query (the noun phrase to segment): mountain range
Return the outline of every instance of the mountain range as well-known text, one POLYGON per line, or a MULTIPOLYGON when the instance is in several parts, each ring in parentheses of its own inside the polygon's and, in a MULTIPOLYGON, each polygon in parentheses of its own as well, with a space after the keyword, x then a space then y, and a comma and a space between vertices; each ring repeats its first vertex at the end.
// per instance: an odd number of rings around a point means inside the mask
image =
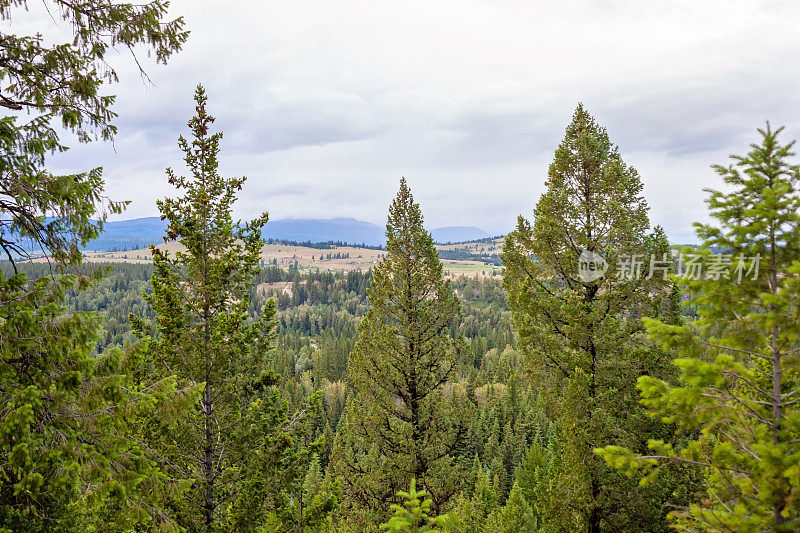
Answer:
MULTIPOLYGON (((332 241, 373 246, 379 246, 385 244, 385 228, 371 223, 351 218, 336 218, 332 219, 289 219, 269 221, 262 231, 262 238, 269 239, 315 243, 332 241)), ((120 221, 106 222, 101 236, 87 244, 87 250, 104 251, 144 248, 150 244, 161 242, 167 223, 156 216, 120 221)), ((449 226, 430 229, 436 243, 463 242, 489 237, 485 231, 477 227, 463 226, 449 226)))

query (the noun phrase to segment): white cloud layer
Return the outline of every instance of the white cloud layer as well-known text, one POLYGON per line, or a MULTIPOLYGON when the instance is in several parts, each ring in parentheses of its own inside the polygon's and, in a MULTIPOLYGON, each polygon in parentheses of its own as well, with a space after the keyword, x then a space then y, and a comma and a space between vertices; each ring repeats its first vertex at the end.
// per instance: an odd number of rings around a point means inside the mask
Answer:
MULTIPOLYGON (((75 169, 103 164, 111 197, 134 201, 123 218, 156 215, 155 198, 170 194, 163 171, 166 166, 181 167, 176 140, 193 112, 192 93, 197 82, 206 85, 211 110, 223 132, 222 172, 250 177, 238 208, 243 218, 268 209, 272 218, 349 216, 382 224, 401 175, 407 176, 430 226, 477 225, 494 234, 509 231, 519 213, 528 215, 543 189, 548 164, 578 101, 582 101, 620 146, 624 158, 640 171, 653 222, 665 226, 674 242, 693 241, 692 221, 706 219, 702 188, 720 184, 709 164, 726 162, 727 154, 744 152, 766 119, 787 126, 788 136, 800 136, 800 62, 799 3, 788 1, 561 1, 557 2, 475 1, 346 2, 175 0, 170 14, 183 14, 192 33, 186 48, 165 67, 148 64, 152 87, 142 83, 132 62, 123 53, 117 60, 122 82, 116 86, 119 135, 114 145, 77 146, 57 161, 61 167, 75 169)), ((16 25, 48 32, 54 22, 34 12, 16 25)))

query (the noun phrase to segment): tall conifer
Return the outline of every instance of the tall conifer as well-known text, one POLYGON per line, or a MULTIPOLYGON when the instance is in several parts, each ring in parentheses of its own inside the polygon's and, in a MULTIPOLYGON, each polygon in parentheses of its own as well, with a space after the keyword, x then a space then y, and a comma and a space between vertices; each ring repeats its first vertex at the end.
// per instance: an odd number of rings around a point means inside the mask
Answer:
POLYGON ((182 19, 167 20, 168 1, 158 0, 140 4, 108 0, 44 1, 19 0, 3 2, 0 17, 5 24, 0 41, 2 92, 0 126, 0 255, 9 260, 16 275, 0 277, 0 531, 125 531, 150 528, 149 513, 160 474, 127 436, 139 408, 172 391, 165 381, 134 397, 129 354, 118 349, 96 352, 103 317, 67 308, 66 303, 75 293, 80 294, 101 277, 101 269, 87 277, 87 269, 81 269, 81 248, 101 233, 106 214, 122 212, 125 202, 107 202, 101 167, 58 174, 48 165, 50 156, 68 150, 61 133, 67 129, 81 143, 98 138, 109 140, 116 135, 114 97, 106 91, 118 79, 107 51, 112 47, 146 50, 163 63, 182 47, 188 35, 182 19), (55 267, 37 281, 17 272, 16 261, 32 252, 46 256, 55 267), (43 5, 53 16, 52 24, 33 26, 25 23, 29 9, 43 5))
POLYGON ((513 315, 535 384, 547 399, 549 415, 557 426, 559 480, 549 488, 570 487, 549 500, 558 507, 542 514, 562 518, 546 527, 568 529, 576 520, 589 531, 651 529, 664 515, 661 500, 646 500, 644 492, 593 456, 595 444, 619 437, 635 447, 653 428, 637 401, 633 384, 640 374, 662 372, 660 353, 634 342, 642 333, 641 317, 661 312, 673 291, 660 274, 647 280, 650 253, 660 256, 668 251, 668 243, 660 230, 648 235, 649 222, 638 171, 625 163, 605 130, 579 105, 549 168, 546 190, 535 208, 533 225, 520 215, 516 229, 507 236, 503 249, 504 283, 513 315), (633 265, 632 257, 642 266, 593 277, 579 274, 579 257, 599 253, 610 265, 633 265))
POLYGON ((281 489, 299 482, 291 465, 297 459, 291 434, 309 414, 293 418, 293 427, 288 424, 286 407, 272 387, 277 379, 268 369, 268 347, 273 335, 275 305, 270 299, 256 319, 249 317, 251 281, 257 273, 262 244, 261 229, 269 217, 266 213, 248 224, 233 220, 231 208, 246 178, 224 178, 218 174, 220 133, 210 133, 214 118, 206 113, 207 98, 201 85, 195 92, 196 114, 188 123, 193 140, 179 139, 191 177, 180 176, 168 168, 169 183, 185 193, 180 197, 157 201, 168 226, 165 242, 177 240, 180 245, 175 254, 151 245, 155 269, 151 282, 153 291, 145 297, 156 315, 153 325, 135 321, 140 335, 153 328, 156 333, 149 343, 150 358, 157 375, 176 375, 180 386, 197 389, 197 401, 181 421, 160 428, 151 444, 164 467, 173 478, 189 482, 177 511, 178 523, 192 530, 213 530, 223 518, 240 530, 256 527, 279 502, 281 489))
POLYGON ((345 487, 355 505, 375 510, 377 519, 385 509, 385 502, 391 500, 414 479, 430 494, 435 511, 447 503, 460 487, 460 477, 455 456, 467 432, 456 403, 448 383, 454 375, 455 345, 449 330, 460 319, 460 303, 449 282, 444 280, 443 271, 431 234, 424 229, 421 211, 403 178, 397 196, 390 207, 386 233, 388 253, 375 268, 369 291, 370 309, 359 326, 359 340, 350 357, 350 377, 359 394, 347 412, 345 442, 337 453, 345 487))
POLYGON ((725 192, 710 190, 708 204, 715 224, 696 224, 703 245, 696 252, 704 265, 718 265, 716 272, 681 279, 691 297, 690 303, 698 308, 699 319, 681 326, 652 319, 646 322, 649 334, 680 357, 674 361, 681 373, 680 386, 673 386, 650 375, 638 379, 643 402, 658 416, 694 433, 695 439, 681 446, 672 440, 651 440, 649 453, 642 454, 622 446, 609 446, 600 452, 608 462, 630 473, 667 463, 690 464, 704 474, 706 495, 696 505, 685 506, 673 514, 675 527, 685 531, 797 531, 800 527, 800 415, 799 344, 800 328, 800 165, 791 162, 793 141, 784 145, 777 139, 783 128, 775 130, 768 126, 759 130, 761 140, 746 156, 734 156, 732 165, 714 167, 730 189, 725 192))

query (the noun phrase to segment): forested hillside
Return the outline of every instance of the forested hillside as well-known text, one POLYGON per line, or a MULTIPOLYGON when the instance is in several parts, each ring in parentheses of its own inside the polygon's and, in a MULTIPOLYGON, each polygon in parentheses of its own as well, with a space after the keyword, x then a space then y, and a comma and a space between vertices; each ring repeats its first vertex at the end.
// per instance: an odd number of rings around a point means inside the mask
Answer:
MULTIPOLYGON (((254 279, 249 314, 254 319, 270 297, 277 302, 276 333, 269 366, 280 376, 280 392, 292 410, 301 406, 315 393, 322 393, 321 404, 305 436, 311 441, 323 436, 326 444, 317 453, 322 478, 327 471, 335 436, 342 430, 346 406, 352 402, 354 391, 348 380, 348 357, 358 339, 357 326, 369 307, 367 291, 372 275, 358 272, 301 274, 294 270, 267 268, 254 279), (288 292, 258 291, 257 283, 284 280, 291 285, 288 292)), ((461 386, 473 396, 476 410, 469 445, 470 466, 477 457, 504 486, 508 485, 535 427, 530 420, 523 422, 522 415, 529 418, 535 397, 532 387, 524 380, 511 319, 500 279, 461 277, 453 281, 453 288, 463 301, 463 317, 460 324, 453 326, 451 335, 463 337, 462 367, 458 377, 461 386), (505 440, 503 431, 509 431, 504 458, 495 459, 505 440)), ((98 353, 105 353, 117 346, 130 346, 137 341, 128 321, 128 314, 147 317, 154 316, 141 293, 152 293, 149 281, 153 267, 121 263, 115 266, 90 288, 69 293, 65 299, 69 311, 96 312, 103 317, 103 330, 95 346, 98 353)), ((21 264, 17 268, 32 279, 50 275, 49 267, 39 264, 21 264)), ((0 263, 5 276, 12 272, 11 264, 0 263)), ((302 475, 308 474, 308 464, 299 469, 302 475)), ((288 523, 299 523, 299 517, 288 523)))

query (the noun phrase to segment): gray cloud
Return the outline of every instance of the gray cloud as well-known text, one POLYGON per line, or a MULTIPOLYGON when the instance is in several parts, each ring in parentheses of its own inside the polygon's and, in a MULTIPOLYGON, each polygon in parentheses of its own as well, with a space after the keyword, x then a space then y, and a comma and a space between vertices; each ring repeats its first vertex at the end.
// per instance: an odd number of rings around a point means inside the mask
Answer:
POLYGON ((557 142, 563 131, 563 125, 556 123, 552 116, 542 110, 524 109, 495 109, 475 106, 444 125, 454 136, 449 146, 443 147, 452 153, 454 163, 464 165, 492 166, 502 161, 529 161, 532 155, 550 150, 557 142))
POLYGON ((318 102, 292 102, 251 109, 243 116, 239 117, 236 123, 237 128, 229 138, 236 150, 259 153, 286 150, 302 146, 318 146, 340 142, 349 142, 371 138, 381 131, 375 124, 371 124, 368 113, 357 99, 341 98, 318 102))
MULTIPOLYGON (((526 2, 516 0, 379 3, 355 0, 335 4, 240 1, 234 10, 225 0, 175 0, 170 10, 185 15, 192 34, 186 49, 164 68, 144 61, 154 86, 144 85, 126 54, 111 59, 120 66, 121 83, 116 86, 119 133, 114 149, 108 145, 79 146, 56 160, 64 169, 104 165, 110 196, 134 200, 125 217, 155 215, 154 198, 171 194, 162 171, 167 165, 183 171, 176 141, 193 112, 192 93, 198 81, 207 86, 210 110, 223 132, 222 172, 250 177, 237 209, 244 218, 267 209, 273 218, 350 216, 381 224, 401 174, 408 178, 431 226, 479 225, 492 234, 509 230, 519 213, 529 214, 543 188, 549 162, 578 101, 582 101, 620 146, 624 157, 641 171, 654 222, 663 224, 677 241, 692 239, 691 222, 706 217, 702 187, 720 185, 709 166, 746 149, 765 119, 788 126, 787 137, 800 135, 800 65, 795 60, 800 47, 800 36, 794 27, 800 8, 795 2, 732 0, 649 2, 630 0, 526 2)), ((45 18, 29 27, 45 28, 45 18)))

